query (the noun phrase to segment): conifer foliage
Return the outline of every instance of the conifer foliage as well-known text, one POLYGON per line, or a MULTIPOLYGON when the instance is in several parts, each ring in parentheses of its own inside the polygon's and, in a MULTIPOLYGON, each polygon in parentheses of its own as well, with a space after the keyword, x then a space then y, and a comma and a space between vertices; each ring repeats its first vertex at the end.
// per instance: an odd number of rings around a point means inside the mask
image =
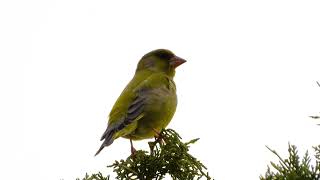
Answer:
MULTIPOLYGON (((150 152, 139 150, 135 154, 131 155, 124 160, 116 161, 111 165, 108 166, 117 174, 116 179, 121 180, 159 180, 164 179, 169 176, 174 180, 184 180, 205 179, 209 180, 213 179, 209 175, 205 166, 189 153, 190 145, 195 143, 198 139, 194 139, 186 143, 182 142, 179 134, 171 129, 161 131, 159 138, 152 142, 149 142, 150 152)), ((103 176, 100 172, 97 174, 87 175, 81 180, 109 180, 110 176, 103 176)))

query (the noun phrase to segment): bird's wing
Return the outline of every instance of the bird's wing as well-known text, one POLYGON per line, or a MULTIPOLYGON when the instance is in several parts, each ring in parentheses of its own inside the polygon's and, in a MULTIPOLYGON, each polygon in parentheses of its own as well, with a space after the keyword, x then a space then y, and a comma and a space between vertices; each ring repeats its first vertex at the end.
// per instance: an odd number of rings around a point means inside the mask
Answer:
POLYGON ((102 136, 100 140, 104 141, 97 152, 96 155, 105 147, 111 145, 116 138, 129 134, 136 129, 137 125, 137 121, 144 116, 143 112, 146 99, 146 93, 148 89, 146 85, 149 83, 149 79, 153 79, 151 76, 143 80, 138 84, 133 84, 135 83, 134 79, 129 83, 116 102, 109 116, 109 121, 108 126, 102 136))
POLYGON ((104 134, 102 135, 101 140, 106 139, 108 135, 113 135, 117 134, 115 138, 125 135, 129 133, 135 129, 135 127, 136 121, 143 117, 143 110, 145 103, 146 98, 145 98, 144 94, 144 90, 140 90, 134 94, 136 94, 136 95, 132 102, 130 103, 128 108, 125 114, 116 121, 108 125, 108 127, 104 134), (118 132, 122 131, 120 134, 118 132))
POLYGON ((108 127, 101 137, 101 141, 104 140, 100 148, 96 154, 98 154, 104 147, 108 146, 113 143, 114 139, 123 136, 127 135, 134 131, 137 127, 138 122, 144 115, 144 108, 148 103, 148 95, 153 89, 157 88, 163 84, 163 80, 167 82, 167 79, 160 75, 151 75, 146 79, 142 81, 136 87, 132 88, 128 88, 120 95, 120 99, 117 100, 120 102, 115 104, 121 104, 124 106, 118 106, 114 107, 110 116, 108 127), (131 90, 130 96, 125 93, 130 93, 126 90, 131 90))
MULTIPOLYGON (((126 100, 130 102, 127 105, 127 109, 121 109, 125 112, 120 115, 116 115, 118 110, 116 110, 111 114, 109 122, 111 122, 108 127, 108 129, 112 130, 115 138, 127 135, 134 131, 137 125, 137 121, 143 117, 145 108, 150 102, 150 94, 156 89, 163 85, 168 81, 166 77, 160 74, 154 74, 142 81, 135 88, 131 89, 133 96, 129 99, 126 100), (117 121, 113 119, 118 118, 117 121)), ((104 134, 101 139, 105 139, 105 134, 104 134)))
POLYGON ((129 106, 127 111, 126 114, 116 121, 113 121, 113 123, 109 124, 107 128, 103 134, 100 140, 102 141, 103 140, 104 141, 95 155, 99 154, 102 149, 107 146, 111 145, 116 138, 126 135, 135 130, 137 125, 137 121, 141 118, 143 117, 143 110, 145 99, 145 98, 141 92, 143 91, 139 91, 136 95, 136 96, 133 101, 129 106))

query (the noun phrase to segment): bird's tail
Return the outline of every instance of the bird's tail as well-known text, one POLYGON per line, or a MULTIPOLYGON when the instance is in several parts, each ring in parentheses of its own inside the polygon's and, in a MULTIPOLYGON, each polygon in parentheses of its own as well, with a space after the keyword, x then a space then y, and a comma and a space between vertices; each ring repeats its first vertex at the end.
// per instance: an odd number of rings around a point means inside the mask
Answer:
POLYGON ((100 141, 104 140, 104 141, 96 153, 95 156, 99 154, 102 150, 103 148, 112 144, 114 140, 113 137, 114 131, 112 129, 108 129, 107 127, 107 129, 102 136, 100 140, 100 141))

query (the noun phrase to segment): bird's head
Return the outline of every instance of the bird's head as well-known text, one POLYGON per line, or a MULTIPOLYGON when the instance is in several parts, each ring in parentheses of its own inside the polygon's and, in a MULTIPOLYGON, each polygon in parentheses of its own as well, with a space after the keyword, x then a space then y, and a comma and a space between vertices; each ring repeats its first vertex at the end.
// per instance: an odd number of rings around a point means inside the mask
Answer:
POLYGON ((149 70, 155 72, 164 72, 170 76, 173 77, 175 73, 175 68, 182 64, 186 62, 187 61, 177 56, 170 51, 165 49, 157 49, 146 54, 142 57, 138 64, 136 71, 137 72, 144 70, 149 70))

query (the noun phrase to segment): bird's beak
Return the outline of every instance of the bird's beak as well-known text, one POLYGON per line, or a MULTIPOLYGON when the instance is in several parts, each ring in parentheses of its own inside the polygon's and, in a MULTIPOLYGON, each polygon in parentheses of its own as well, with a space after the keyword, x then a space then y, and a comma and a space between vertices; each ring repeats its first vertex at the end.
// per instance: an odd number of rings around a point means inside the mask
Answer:
POLYGON ((182 64, 186 62, 187 61, 177 56, 175 56, 171 58, 170 61, 170 65, 174 67, 175 68, 182 64))

